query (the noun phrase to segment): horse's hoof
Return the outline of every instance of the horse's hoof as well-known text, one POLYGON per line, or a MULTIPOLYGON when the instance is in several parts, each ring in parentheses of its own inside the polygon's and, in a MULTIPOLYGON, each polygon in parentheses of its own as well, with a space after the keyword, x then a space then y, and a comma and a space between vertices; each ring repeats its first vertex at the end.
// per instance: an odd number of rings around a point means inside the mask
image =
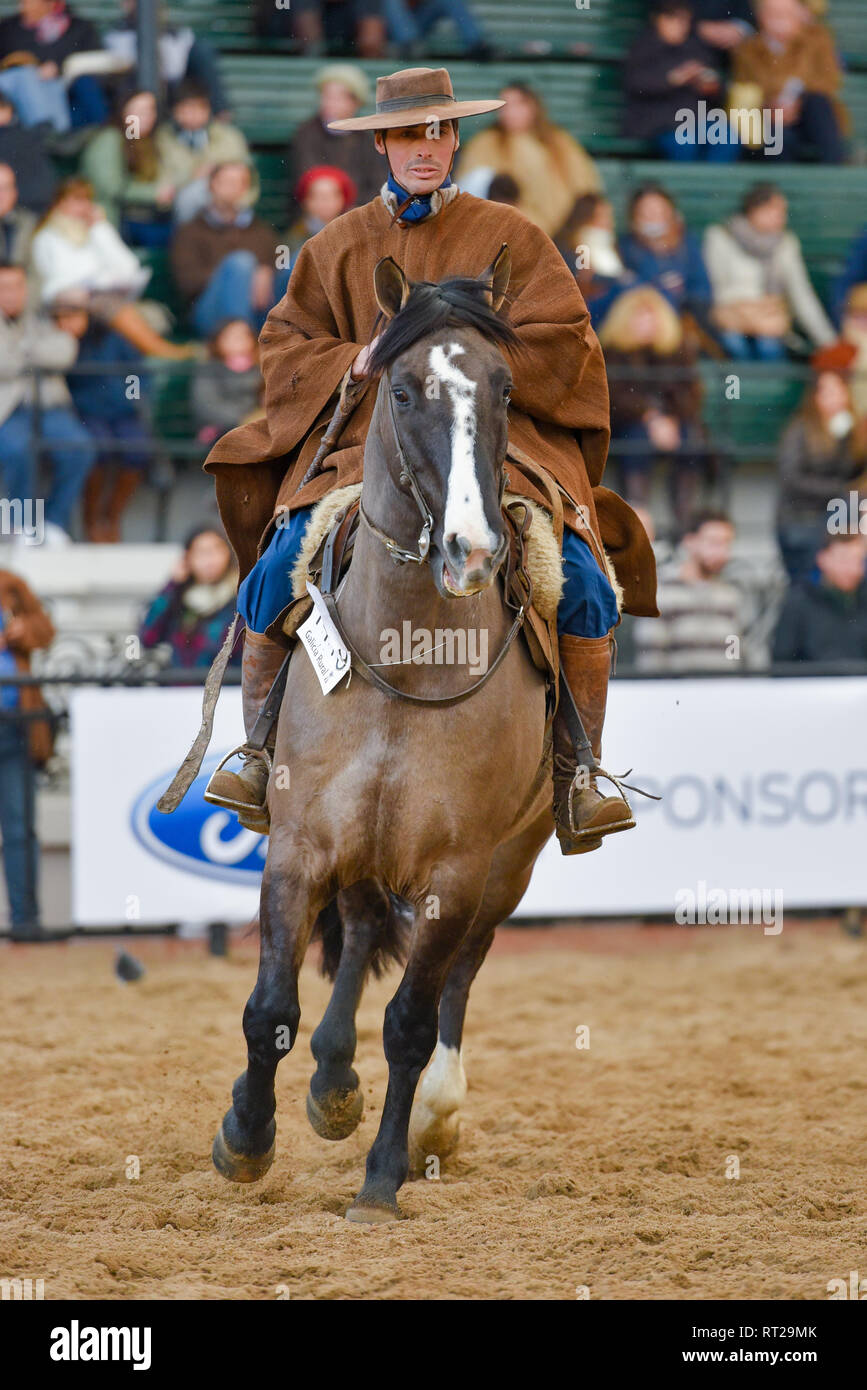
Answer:
POLYGON ((260 1155, 246 1155, 238 1153, 228 1146, 222 1124, 213 1143, 212 1160, 217 1172, 228 1181, 247 1183, 259 1180, 266 1174, 273 1162, 275 1154, 275 1143, 273 1139, 267 1151, 260 1155))
POLYGON ((357 1201, 347 1210, 345 1219, 355 1224, 385 1224, 401 1220, 402 1215, 396 1201, 391 1204, 375 1203, 365 1203, 357 1201))
POLYGON ((425 1107, 419 1126, 410 1128, 409 1143, 410 1170, 413 1177, 425 1177, 429 1160, 434 1157, 442 1161, 457 1149, 460 1138, 460 1116, 457 1110, 445 1115, 437 1115, 425 1107))
POLYGON ((309 1090, 306 1099, 306 1108, 309 1121, 316 1134, 325 1140, 338 1141, 347 1138, 357 1127, 362 1117, 364 1106, 363 1094, 359 1088, 352 1091, 331 1091, 324 1094, 321 1100, 317 1100, 309 1090))

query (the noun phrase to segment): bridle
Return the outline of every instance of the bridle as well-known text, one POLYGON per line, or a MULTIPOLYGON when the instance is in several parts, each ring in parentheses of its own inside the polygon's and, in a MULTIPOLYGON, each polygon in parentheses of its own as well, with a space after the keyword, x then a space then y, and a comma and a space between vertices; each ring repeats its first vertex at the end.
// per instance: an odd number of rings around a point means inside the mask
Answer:
POLYGON ((400 467, 399 483, 404 487, 408 487, 422 519, 422 528, 418 538, 416 551, 409 550, 401 545, 373 522, 366 512, 362 500, 359 509, 361 518, 370 531, 382 542, 396 563, 425 563, 429 555, 434 518, 403 445, 398 425, 392 392, 390 374, 386 371, 383 377, 383 384, 387 390, 389 409, 389 417, 400 467))
MULTIPOLYGON (((365 661, 348 636, 337 608, 336 595, 330 582, 323 585, 322 596, 340 638, 352 659, 351 669, 355 669, 366 681, 385 694, 413 703, 444 706, 456 704, 470 697, 485 685, 505 658, 523 625, 532 600, 532 585, 524 567, 524 538, 529 519, 529 509, 525 506, 524 522, 521 526, 513 519, 513 526, 518 540, 519 558, 516 565, 511 566, 504 587, 504 602, 515 611, 515 616, 500 651, 479 680, 465 690, 450 696, 426 696, 398 689, 383 678, 374 667, 365 661)), ((423 522, 415 552, 401 545, 370 519, 359 499, 359 518, 385 547, 396 564, 425 564, 429 559, 434 518, 403 445, 396 416, 389 373, 383 374, 383 386, 388 389, 389 417, 401 470, 399 478, 402 485, 409 488, 423 522)), ((510 550, 508 533, 504 533, 496 558, 498 565, 510 550)), ((499 498, 501 510, 508 478, 504 467, 499 498)))

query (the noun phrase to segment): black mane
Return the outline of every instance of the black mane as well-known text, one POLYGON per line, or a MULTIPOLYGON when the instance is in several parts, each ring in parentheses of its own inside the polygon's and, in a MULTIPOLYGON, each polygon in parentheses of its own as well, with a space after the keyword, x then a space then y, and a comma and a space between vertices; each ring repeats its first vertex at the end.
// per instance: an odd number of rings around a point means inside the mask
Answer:
POLYGON ((412 285, 406 305, 389 323, 381 335, 370 360, 371 373, 375 375, 386 369, 401 355, 423 337, 443 329, 468 327, 475 329, 491 342, 504 346, 513 346, 517 341, 515 329, 491 307, 488 286, 474 277, 453 277, 439 283, 419 282, 412 285))

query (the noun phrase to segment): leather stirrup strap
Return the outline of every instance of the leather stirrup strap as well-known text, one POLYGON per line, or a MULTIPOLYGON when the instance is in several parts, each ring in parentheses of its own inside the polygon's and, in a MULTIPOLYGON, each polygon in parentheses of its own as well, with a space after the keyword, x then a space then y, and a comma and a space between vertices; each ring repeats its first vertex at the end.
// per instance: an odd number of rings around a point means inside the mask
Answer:
POLYGON ((591 744, 567 680, 565 669, 561 661, 559 680, 559 700, 557 716, 564 720, 575 751, 577 766, 586 768, 591 775, 597 771, 599 766, 593 753, 591 744))

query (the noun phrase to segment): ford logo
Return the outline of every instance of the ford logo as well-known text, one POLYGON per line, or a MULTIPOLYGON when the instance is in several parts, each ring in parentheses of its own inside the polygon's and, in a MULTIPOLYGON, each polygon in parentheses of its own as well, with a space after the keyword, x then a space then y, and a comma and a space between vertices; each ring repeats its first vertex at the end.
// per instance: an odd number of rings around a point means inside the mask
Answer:
POLYGON ((173 776, 173 772, 167 772, 151 783, 136 799, 131 815, 133 833, 146 850, 157 858, 182 870, 208 878, 250 887, 257 887, 262 872, 267 851, 267 837, 241 827, 234 813, 209 805, 203 798, 204 788, 224 753, 207 757, 198 776, 178 808, 172 814, 163 814, 156 809, 156 803, 173 776))

